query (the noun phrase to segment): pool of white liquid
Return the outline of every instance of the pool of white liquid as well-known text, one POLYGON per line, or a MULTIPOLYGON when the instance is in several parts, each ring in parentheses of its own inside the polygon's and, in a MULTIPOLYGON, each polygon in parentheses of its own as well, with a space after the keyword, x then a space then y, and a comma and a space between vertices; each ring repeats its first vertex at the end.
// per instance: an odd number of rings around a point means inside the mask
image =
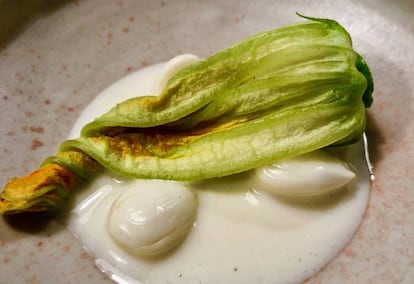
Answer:
MULTIPOLYGON (((142 283, 146 284, 179 283, 201 283, 205 284, 230 283, 299 283, 312 276, 337 255, 349 242, 357 229, 363 217, 369 197, 370 182, 369 173, 364 156, 363 142, 351 146, 343 147, 332 150, 336 156, 344 160, 356 174, 356 178, 342 190, 316 197, 284 197, 264 192, 255 181, 253 171, 225 177, 185 184, 195 193, 198 203, 197 215, 189 233, 182 243, 170 252, 161 256, 149 258, 136 256, 122 249, 109 235, 107 221, 112 204, 124 190, 134 184, 135 180, 127 180, 109 173, 98 178, 77 194, 67 220, 67 226, 78 238, 96 261, 96 265, 117 283, 142 283)), ((128 76, 113 84, 96 97, 83 112, 74 126, 71 136, 73 139, 79 135, 82 126, 104 113, 118 103, 132 97, 157 94, 167 75, 164 71, 166 64, 162 63, 147 67, 128 76)), ((185 64, 191 61, 191 57, 176 58, 174 64, 185 64)))

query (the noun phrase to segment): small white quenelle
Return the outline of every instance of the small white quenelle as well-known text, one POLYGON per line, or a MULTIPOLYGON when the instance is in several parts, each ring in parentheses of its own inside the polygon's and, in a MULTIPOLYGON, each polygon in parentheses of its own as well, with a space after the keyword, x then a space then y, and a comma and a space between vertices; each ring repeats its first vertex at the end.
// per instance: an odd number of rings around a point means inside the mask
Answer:
POLYGON ((175 247, 183 241, 193 226, 197 211, 197 201, 193 192, 183 184, 169 181, 159 180, 138 180, 122 193, 113 204, 110 211, 108 221, 108 230, 111 237, 116 243, 126 251, 133 254, 147 256, 156 256, 167 252, 175 247))
POLYGON ((343 188, 355 178, 355 173, 351 171, 345 162, 322 150, 318 150, 289 159, 279 161, 271 165, 255 169, 254 174, 255 185, 260 189, 267 191, 274 194, 288 196, 312 196, 321 195, 343 188))

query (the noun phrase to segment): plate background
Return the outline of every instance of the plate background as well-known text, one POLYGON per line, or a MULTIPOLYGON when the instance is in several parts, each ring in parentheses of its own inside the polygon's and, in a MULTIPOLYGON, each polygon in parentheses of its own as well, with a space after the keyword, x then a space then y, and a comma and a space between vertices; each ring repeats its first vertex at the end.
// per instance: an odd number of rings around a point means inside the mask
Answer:
MULTIPOLYGON (((38 0, 16 1, 0 0, 0 185, 4 185, 9 178, 26 174, 38 167, 41 161, 56 150, 60 142, 64 140, 81 110, 104 88, 129 73, 149 64, 167 60, 177 54, 188 52, 203 56, 207 56, 249 35, 299 21, 296 11, 306 15, 336 19, 351 33, 355 47, 364 57, 370 66, 375 80, 374 104, 368 114, 368 137, 371 144, 370 152, 376 175, 368 210, 359 231, 344 252, 313 278, 308 283, 383 283, 414 283, 414 186, 413 175, 414 161, 414 121, 411 116, 414 111, 414 2, 409 0, 391 1, 380 0, 346 1, 218 1, 146 1, 118 0, 56 1, 38 0)), ((93 262, 72 235, 55 221, 7 219, 0 218, 0 283, 102 283, 109 280, 94 268, 93 262)))

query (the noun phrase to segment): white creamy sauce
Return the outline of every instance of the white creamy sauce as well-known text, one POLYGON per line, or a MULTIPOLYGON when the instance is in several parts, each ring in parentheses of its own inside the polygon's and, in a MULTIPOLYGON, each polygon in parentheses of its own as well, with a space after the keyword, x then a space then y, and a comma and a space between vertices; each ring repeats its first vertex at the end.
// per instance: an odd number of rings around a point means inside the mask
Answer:
MULTIPOLYGON (((180 244, 171 251, 156 257, 146 257, 124 248, 129 246, 151 244, 158 240, 155 233, 138 237, 131 241, 135 233, 117 241, 112 236, 121 228, 109 229, 119 223, 130 222, 134 227, 130 231, 139 233, 142 216, 129 221, 122 215, 130 209, 125 207, 123 212, 111 213, 111 208, 118 208, 114 203, 126 191, 136 187, 161 187, 160 183, 169 181, 157 181, 127 180, 109 173, 97 179, 77 194, 67 224, 84 245, 86 250, 96 259, 96 265, 115 281, 121 283, 205 283, 298 283, 310 277, 336 256, 351 239, 363 217, 369 196, 369 174, 364 157, 363 145, 359 143, 350 147, 335 149, 334 155, 346 162, 347 167, 335 169, 318 160, 304 169, 300 159, 291 163, 286 162, 236 175, 215 179, 183 184, 196 198, 196 209, 190 193, 182 200, 159 210, 170 209, 175 223, 171 225, 168 218, 162 216, 153 222, 159 222, 161 230, 170 231, 175 225, 183 230, 178 232, 180 244), (311 192, 297 190, 299 197, 292 197, 283 193, 283 189, 265 190, 273 182, 268 172, 276 171, 273 176, 275 183, 289 182, 289 173, 290 181, 300 179, 299 187, 313 183, 311 192), (315 184, 323 184, 327 176, 326 194, 315 195, 315 184), (341 189, 331 185, 334 178, 341 189), (318 169, 322 169, 322 174, 315 174, 318 169), (353 180, 344 186, 347 178, 353 180), (306 173, 312 167, 315 171, 306 173), (353 175, 347 168, 358 174, 353 175), (300 172, 294 173, 296 167, 300 172)), ((83 112, 74 126, 71 137, 77 137, 82 127, 117 104, 131 97, 158 94, 169 77, 182 67, 194 62, 195 56, 185 55, 176 58, 166 64, 158 64, 145 68, 122 79, 103 91, 83 112)), ((147 205, 154 202, 156 208, 157 197, 144 191, 141 196, 148 199, 148 203, 141 200, 134 201, 133 193, 124 198, 132 208, 136 204, 147 208, 138 214, 154 215, 147 205)), ((171 198, 181 197, 181 189, 177 188, 178 193, 171 198)), ((138 209, 133 208, 134 215, 138 209)), ((172 239, 166 239, 167 244, 172 239)))

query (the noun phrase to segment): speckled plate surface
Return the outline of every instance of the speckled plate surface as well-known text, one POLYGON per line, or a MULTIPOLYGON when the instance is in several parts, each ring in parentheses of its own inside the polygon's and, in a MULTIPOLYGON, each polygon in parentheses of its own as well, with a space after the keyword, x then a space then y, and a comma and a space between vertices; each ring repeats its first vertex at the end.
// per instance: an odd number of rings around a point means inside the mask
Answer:
MULTIPOLYGON (((125 75, 149 64, 166 60, 180 53, 189 52, 205 57, 251 34, 299 21, 295 11, 311 16, 334 18, 347 28, 353 37, 354 46, 371 66, 375 82, 375 103, 369 111, 368 136, 371 146, 370 150, 376 176, 368 209, 364 220, 353 240, 344 251, 308 283, 414 283, 414 148, 414 120, 412 116, 414 109, 414 2, 410 0, 310 1, 188 1, 141 1, 125 0, 51 1, 43 0, 9 1, 0 0, 0 185, 4 185, 9 178, 25 174, 36 168, 45 157, 54 153, 61 141, 65 139, 81 110, 104 88, 125 75)), ((0 218, 0 283, 102 283, 111 281, 94 267, 93 262, 72 235, 54 220, 14 218, 10 219, 0 218)))

